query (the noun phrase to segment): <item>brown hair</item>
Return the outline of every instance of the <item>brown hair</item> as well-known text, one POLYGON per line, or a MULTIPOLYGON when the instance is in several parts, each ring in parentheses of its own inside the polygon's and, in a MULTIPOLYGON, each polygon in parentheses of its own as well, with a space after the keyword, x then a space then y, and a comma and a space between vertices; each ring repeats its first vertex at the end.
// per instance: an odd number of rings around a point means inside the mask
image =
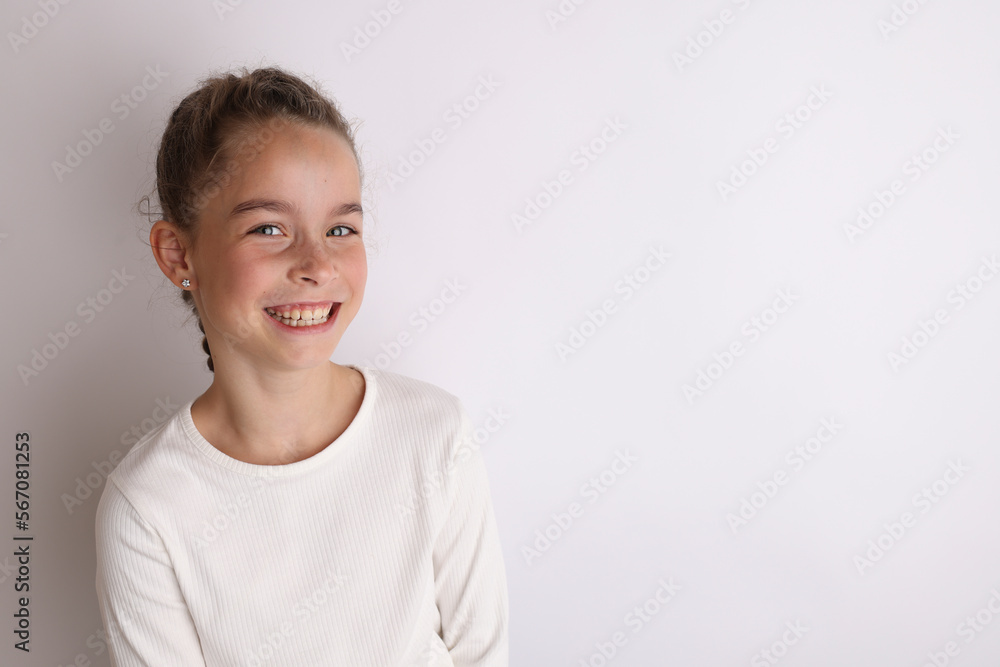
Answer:
MULTIPOLYGON (((354 155, 363 184, 362 166, 355 143, 354 130, 341 113, 334 101, 322 93, 319 85, 311 85, 299 77, 277 67, 266 67, 250 71, 244 67, 236 74, 229 72, 213 75, 201 81, 199 87, 184 98, 172 112, 161 139, 156 160, 156 178, 155 191, 164 219, 175 224, 186 237, 186 242, 193 244, 197 236, 200 214, 207 203, 226 187, 243 166, 253 160, 273 137, 273 131, 291 122, 332 129, 347 141, 354 155)), ((203 334, 205 330, 191 292, 182 289, 181 297, 190 307, 203 334)), ((210 371, 215 372, 207 337, 203 336, 202 346, 208 357, 207 364, 210 371)), ((139 203, 145 202, 147 212, 150 197, 146 195, 139 203)))

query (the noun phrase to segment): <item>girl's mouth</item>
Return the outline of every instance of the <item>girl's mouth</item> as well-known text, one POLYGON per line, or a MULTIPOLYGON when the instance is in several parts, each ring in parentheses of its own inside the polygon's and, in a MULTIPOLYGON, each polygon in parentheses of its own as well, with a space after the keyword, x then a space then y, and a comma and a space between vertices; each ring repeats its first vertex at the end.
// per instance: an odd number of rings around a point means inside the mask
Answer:
POLYGON ((301 330, 309 329, 314 330, 327 329, 325 325, 330 324, 336 319, 336 314, 340 307, 340 302, 331 302, 326 305, 306 306, 290 305, 264 308, 266 312, 272 320, 290 329, 301 330))

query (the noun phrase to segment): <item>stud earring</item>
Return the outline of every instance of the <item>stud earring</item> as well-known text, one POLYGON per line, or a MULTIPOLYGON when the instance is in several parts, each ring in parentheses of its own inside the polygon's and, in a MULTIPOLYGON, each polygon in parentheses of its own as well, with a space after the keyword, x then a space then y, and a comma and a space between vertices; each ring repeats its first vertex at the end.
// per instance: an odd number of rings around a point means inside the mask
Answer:
POLYGON ((181 281, 181 285, 184 287, 189 287, 190 285, 190 280, 185 278, 181 281))

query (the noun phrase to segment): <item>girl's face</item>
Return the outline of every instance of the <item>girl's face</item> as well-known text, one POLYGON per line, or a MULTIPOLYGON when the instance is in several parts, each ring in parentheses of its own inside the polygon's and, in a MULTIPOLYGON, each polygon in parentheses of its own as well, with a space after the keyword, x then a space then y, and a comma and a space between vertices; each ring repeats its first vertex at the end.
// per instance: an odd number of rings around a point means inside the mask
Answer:
POLYGON ((290 123, 281 125, 259 153, 245 152, 251 159, 237 155, 232 182, 206 204, 201 217, 197 243, 192 254, 193 273, 197 281, 193 292, 218 371, 222 358, 266 369, 312 368, 327 361, 361 306, 367 275, 367 263, 363 239, 359 170, 347 141, 331 130, 290 123), (294 327, 277 320, 270 311, 301 318, 294 327), (304 327, 304 322, 317 321, 329 310, 327 322, 304 327))

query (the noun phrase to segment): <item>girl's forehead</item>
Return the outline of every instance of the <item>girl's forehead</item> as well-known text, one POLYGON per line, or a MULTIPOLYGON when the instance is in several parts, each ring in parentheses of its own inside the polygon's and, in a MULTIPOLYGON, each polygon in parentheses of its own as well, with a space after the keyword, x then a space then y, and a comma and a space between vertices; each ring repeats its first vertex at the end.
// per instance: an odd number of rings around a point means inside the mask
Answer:
POLYGON ((268 135, 262 135, 268 140, 253 143, 254 134, 247 135, 255 151, 237 151, 226 168, 231 177, 227 186, 222 188, 209 204, 212 218, 219 220, 229 220, 236 208, 246 201, 255 200, 286 201, 296 213, 315 208, 325 208, 360 200, 360 179, 359 166, 349 143, 332 129, 292 123, 268 135))
MULTIPOLYGON (((289 123, 279 127, 273 131, 273 138, 269 141, 262 141, 265 148, 270 144, 298 147, 296 148, 321 146, 328 147, 336 147, 336 150, 350 152, 350 146, 347 140, 332 128, 298 123, 289 123)), ((267 135, 262 135, 262 139, 267 135)))
POLYGON ((282 153, 276 152, 255 161, 252 167, 233 178, 229 186, 221 191, 213 208, 214 215, 227 219, 253 210, 265 210, 278 214, 297 214, 316 208, 333 208, 360 201, 360 183, 357 168, 352 160, 312 159, 302 152, 282 153), (253 206, 254 202, 265 202, 267 206, 253 206))
POLYGON ((341 137, 331 131, 315 131, 301 130, 277 135, 249 162, 250 172, 255 171, 252 167, 256 166, 259 172, 291 171, 298 170, 345 178, 358 177, 358 165, 349 144, 341 137))

